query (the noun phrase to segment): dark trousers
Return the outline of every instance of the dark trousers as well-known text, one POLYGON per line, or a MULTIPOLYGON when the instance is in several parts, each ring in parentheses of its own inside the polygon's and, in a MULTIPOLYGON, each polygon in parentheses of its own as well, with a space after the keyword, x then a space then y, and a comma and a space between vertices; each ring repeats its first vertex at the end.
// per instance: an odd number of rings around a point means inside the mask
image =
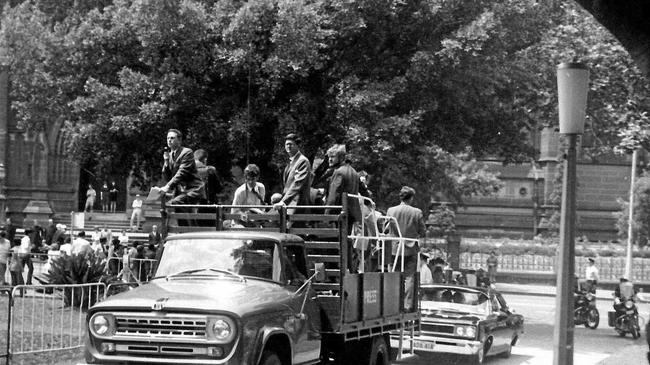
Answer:
POLYGON ((21 266, 23 267, 26 265, 28 267, 28 271, 26 281, 25 283, 28 285, 32 285, 32 280, 34 269, 33 263, 32 260, 31 255, 28 254, 21 258, 21 266))
MULTIPOLYGON (((190 191, 190 192, 178 194, 167 203, 174 205, 186 205, 199 204, 202 198, 200 194, 197 192, 190 191)), ((197 221, 194 219, 178 219, 178 226, 198 226, 197 221)), ((181 207, 176 207, 174 212, 181 213, 194 213, 193 208, 181 207)))

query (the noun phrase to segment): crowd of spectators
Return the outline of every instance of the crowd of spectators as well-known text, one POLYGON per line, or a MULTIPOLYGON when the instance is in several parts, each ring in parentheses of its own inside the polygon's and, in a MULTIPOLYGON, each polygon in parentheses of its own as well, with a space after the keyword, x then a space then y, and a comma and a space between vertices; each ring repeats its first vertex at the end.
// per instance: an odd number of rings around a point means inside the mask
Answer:
POLYGON ((97 225, 91 235, 82 230, 72 234, 66 225, 56 224, 50 219, 47 227, 43 229, 36 222, 31 226, 24 229, 24 235, 20 238, 16 237, 16 227, 12 224, 11 219, 7 219, 6 225, 0 228, 0 285, 32 285, 34 279, 44 284, 49 284, 48 274, 54 261, 63 256, 72 256, 92 254, 105 264, 105 272, 108 277, 117 277, 124 281, 145 281, 149 279, 152 269, 151 262, 156 258, 156 253, 162 242, 162 238, 157 226, 153 226, 147 240, 138 240, 130 239, 125 229, 115 236, 106 225, 101 230, 97 225), (43 266, 39 274, 34 275, 34 262, 43 266), (10 274, 10 281, 5 279, 7 270, 10 274))

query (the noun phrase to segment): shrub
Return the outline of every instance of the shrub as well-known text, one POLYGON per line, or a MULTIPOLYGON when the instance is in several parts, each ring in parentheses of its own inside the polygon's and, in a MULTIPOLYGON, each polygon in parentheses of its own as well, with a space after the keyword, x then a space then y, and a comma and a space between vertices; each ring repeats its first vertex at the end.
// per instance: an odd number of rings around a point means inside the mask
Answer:
MULTIPOLYGON (((102 281, 104 277, 105 264, 100 257, 91 252, 84 253, 86 254, 70 255, 63 255, 53 260, 48 275, 49 283, 54 284, 76 284, 97 283, 102 281)), ((64 288, 65 305, 79 306, 86 307, 95 303, 100 292, 96 291, 88 290, 88 287, 83 290, 72 290, 72 288, 64 288), (93 292, 91 296, 89 292, 93 292)))

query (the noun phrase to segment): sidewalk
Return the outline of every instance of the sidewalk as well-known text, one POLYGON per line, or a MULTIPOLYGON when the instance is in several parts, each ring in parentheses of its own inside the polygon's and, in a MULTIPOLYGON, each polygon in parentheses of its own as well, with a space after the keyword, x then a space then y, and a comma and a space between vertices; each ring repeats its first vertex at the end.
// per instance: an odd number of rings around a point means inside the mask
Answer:
MULTIPOLYGON (((555 297, 557 291, 555 286, 546 285, 524 284, 502 283, 496 283, 495 286, 502 294, 521 294, 543 296, 555 297)), ((596 294, 597 299, 613 300, 613 290, 597 289, 596 294)), ((638 297, 641 302, 650 303, 650 293, 643 292, 639 292, 638 297)))

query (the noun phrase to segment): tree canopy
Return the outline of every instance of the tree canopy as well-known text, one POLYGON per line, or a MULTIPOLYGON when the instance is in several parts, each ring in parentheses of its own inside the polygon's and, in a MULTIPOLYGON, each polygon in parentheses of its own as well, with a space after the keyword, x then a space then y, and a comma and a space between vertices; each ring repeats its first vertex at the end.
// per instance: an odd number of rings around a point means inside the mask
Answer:
POLYGON ((535 158, 530 139, 531 130, 555 120, 554 66, 572 55, 594 64, 589 115, 602 146, 610 146, 626 113, 638 113, 638 104, 628 105, 625 98, 640 101, 647 85, 633 82, 638 74, 620 46, 576 5, 526 0, 487 1, 395 0, 248 0, 126 0, 87 2, 39 0, 5 6, 1 20, 0 41, 3 62, 11 68, 12 107, 21 126, 44 131, 56 121, 63 121, 70 136, 69 155, 103 175, 117 171, 132 172, 144 186, 158 180, 166 128, 178 128, 185 133, 187 146, 209 150, 211 163, 225 176, 232 165, 259 164, 264 182, 277 190, 282 165, 286 164, 282 136, 293 131, 303 136, 303 152, 313 160, 334 143, 345 143, 355 168, 371 173, 371 188, 379 200, 392 204, 401 185, 413 185, 424 202, 437 191, 456 201, 477 194, 489 194, 499 188, 499 181, 476 160, 490 155, 509 163, 535 158), (565 49, 573 47, 575 54, 568 55, 565 49))

